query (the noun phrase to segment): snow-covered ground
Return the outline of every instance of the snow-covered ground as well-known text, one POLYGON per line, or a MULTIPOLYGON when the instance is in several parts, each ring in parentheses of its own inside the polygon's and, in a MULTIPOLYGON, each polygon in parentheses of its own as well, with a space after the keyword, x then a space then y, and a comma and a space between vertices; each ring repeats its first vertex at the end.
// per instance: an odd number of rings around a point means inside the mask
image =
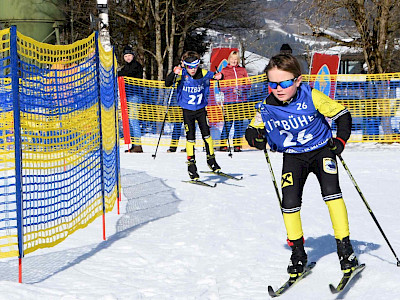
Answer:
MULTIPOLYGON (((115 210, 106 216, 107 241, 102 241, 101 217, 86 228, 75 233, 58 246, 33 252, 23 259, 23 284, 17 283, 17 259, 0 260, 0 299, 102 299, 106 300, 123 299, 268 299, 267 286, 279 287, 287 278, 286 268, 290 255, 281 214, 264 155, 261 151, 247 150, 229 157, 227 153, 217 152, 217 160, 225 172, 244 177, 240 182, 201 173, 202 180, 219 183, 216 188, 202 187, 181 182, 187 179, 185 153, 166 153, 166 148, 159 148, 157 158, 153 160, 154 147, 144 147, 145 154, 125 153, 122 146, 121 157, 123 197, 120 216, 115 210)), ((323 202, 315 176, 310 175, 305 187, 302 212, 303 226, 309 260, 318 262, 312 273, 280 299, 399 299, 400 268, 345 171, 340 166, 342 191, 348 208, 352 243, 360 261, 368 266, 351 288, 338 295, 331 295, 328 285, 339 281, 341 274, 327 207, 323 202)), ((398 214, 400 187, 400 145, 358 145, 348 144, 343 157, 396 252, 400 254, 400 221, 398 214)), ((270 153, 273 168, 279 183, 282 154, 270 153)), ((198 149, 197 160, 199 170, 206 170, 205 153, 198 149)))

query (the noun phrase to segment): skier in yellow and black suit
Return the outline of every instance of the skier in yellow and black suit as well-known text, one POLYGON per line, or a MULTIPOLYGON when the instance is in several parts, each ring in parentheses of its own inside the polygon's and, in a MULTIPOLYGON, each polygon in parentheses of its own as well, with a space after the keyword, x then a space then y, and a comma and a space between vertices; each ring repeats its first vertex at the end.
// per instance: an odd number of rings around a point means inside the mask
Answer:
POLYGON ((281 208, 287 232, 288 244, 292 249, 292 253, 288 268, 288 272, 293 278, 302 273, 307 262, 307 256, 304 249, 304 241, 300 213, 303 189, 309 173, 314 173, 319 181, 322 197, 328 207, 337 244, 337 249, 341 267, 344 273, 349 272, 357 266, 358 262, 349 239, 349 229, 347 212, 339 184, 336 156, 342 152, 350 136, 352 120, 350 114, 346 108, 319 91, 302 82, 301 70, 298 61, 289 54, 279 54, 271 59, 266 69, 266 73, 272 93, 257 107, 258 112, 246 131, 246 138, 250 146, 264 150, 267 142, 273 151, 283 152, 283 165, 281 186, 283 196, 281 208), (330 127, 325 117, 331 118, 337 125, 337 135, 333 139, 330 127))
POLYGON ((175 77, 177 77, 177 104, 182 107, 184 124, 186 135, 186 144, 188 171, 189 176, 193 180, 199 180, 199 176, 196 165, 194 149, 195 143, 195 122, 197 121, 204 142, 207 155, 207 164, 212 171, 217 172, 221 170, 215 158, 213 142, 210 132, 210 128, 208 120, 206 107, 208 103, 208 98, 210 83, 211 79, 221 80, 223 77, 222 73, 215 73, 206 70, 199 67, 200 61, 200 57, 198 53, 194 51, 187 51, 182 55, 181 64, 175 67, 173 71, 166 77, 165 84, 167 87, 172 85, 175 77))

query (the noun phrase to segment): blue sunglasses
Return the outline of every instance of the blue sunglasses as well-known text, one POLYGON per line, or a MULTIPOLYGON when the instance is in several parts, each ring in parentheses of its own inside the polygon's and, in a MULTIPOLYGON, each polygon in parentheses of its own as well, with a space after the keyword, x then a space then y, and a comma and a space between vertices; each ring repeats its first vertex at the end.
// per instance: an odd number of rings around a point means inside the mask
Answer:
POLYGON ((277 89, 278 85, 282 87, 284 89, 291 87, 297 79, 297 77, 295 78, 279 82, 270 82, 269 80, 268 84, 271 89, 277 89))
POLYGON ((198 65, 194 66, 186 65, 186 68, 189 69, 194 69, 198 68, 198 65))
POLYGON ((198 59, 192 62, 189 62, 183 61, 184 66, 188 69, 193 69, 198 68, 199 64, 200 64, 200 60, 198 59))

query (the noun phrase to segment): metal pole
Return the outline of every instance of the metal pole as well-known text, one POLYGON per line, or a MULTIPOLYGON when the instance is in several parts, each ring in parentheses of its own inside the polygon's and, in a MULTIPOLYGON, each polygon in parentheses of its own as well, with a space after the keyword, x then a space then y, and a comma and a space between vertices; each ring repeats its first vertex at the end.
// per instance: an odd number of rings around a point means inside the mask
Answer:
POLYGON ((16 209, 17 217, 17 233, 19 257, 19 282, 22 283, 22 259, 24 256, 24 242, 23 219, 23 197, 22 166, 22 151, 21 128, 20 112, 19 89, 19 78, 17 44, 17 33, 16 26, 12 26, 10 29, 10 42, 11 72, 12 94, 13 102, 14 132, 15 166, 15 191, 17 211, 16 209))
POLYGON ((267 149, 264 149, 265 158, 266 158, 270 173, 273 183, 275 190, 279 203, 279 204, 282 209, 282 202, 278 187, 275 177, 272 167, 272 165, 269 158, 268 151, 267 149))
POLYGON ((378 228, 385 240, 396 259, 397 261, 397 266, 400 267, 400 262, 395 252, 385 234, 379 223, 376 218, 364 196, 346 164, 340 154, 338 155, 337 155, 342 164, 349 176, 360 196, 368 210, 370 214, 378 228))
POLYGON ((157 144, 155 152, 152 156, 155 160, 158 149, 161 137, 163 133, 164 128, 167 116, 170 105, 170 104, 174 90, 177 76, 175 73, 173 81, 173 86, 172 86, 168 101, 167 106, 166 112, 164 118, 161 129, 157 144))

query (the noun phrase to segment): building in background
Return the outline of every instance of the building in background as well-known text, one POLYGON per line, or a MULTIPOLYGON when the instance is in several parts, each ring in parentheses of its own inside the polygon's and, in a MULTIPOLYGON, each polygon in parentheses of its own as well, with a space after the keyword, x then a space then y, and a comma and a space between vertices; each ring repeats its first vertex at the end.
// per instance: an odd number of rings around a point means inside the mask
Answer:
POLYGON ((38 41, 53 44, 60 44, 60 29, 64 24, 66 20, 63 12, 59 7, 66 1, 62 0, 42 1, 34 0, 0 0, 0 26, 3 28, 7 28, 13 25, 16 25, 19 32, 38 41))

